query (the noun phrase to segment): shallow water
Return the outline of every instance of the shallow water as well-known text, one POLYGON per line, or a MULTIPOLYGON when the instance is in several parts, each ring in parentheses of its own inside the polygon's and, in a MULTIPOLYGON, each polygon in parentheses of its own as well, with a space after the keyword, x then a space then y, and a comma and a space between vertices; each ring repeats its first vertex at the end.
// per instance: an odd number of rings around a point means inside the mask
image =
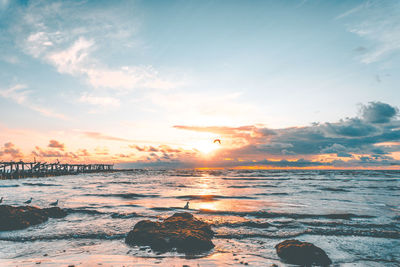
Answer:
POLYGON ((137 170, 123 172, 92 174, 0 181, 0 196, 4 197, 4 204, 19 205, 33 196, 33 205, 45 207, 59 198, 59 206, 68 210, 68 216, 61 219, 51 219, 47 222, 24 230, 0 232, 0 266, 20 266, 37 264, 58 266, 71 264, 93 266, 100 263, 104 266, 137 265, 181 266, 185 264, 192 266, 240 265, 267 266, 274 264, 285 266, 277 257, 274 246, 283 240, 293 238, 314 243, 325 250, 335 264, 339 266, 400 266, 400 171, 317 171, 303 170, 299 171, 265 170, 137 170), (129 247, 124 242, 125 236, 140 219, 158 220, 183 210, 186 201, 190 201, 190 213, 212 224, 216 235, 213 241, 216 247, 208 253, 193 255, 186 255, 175 252, 160 254, 145 247, 129 247))

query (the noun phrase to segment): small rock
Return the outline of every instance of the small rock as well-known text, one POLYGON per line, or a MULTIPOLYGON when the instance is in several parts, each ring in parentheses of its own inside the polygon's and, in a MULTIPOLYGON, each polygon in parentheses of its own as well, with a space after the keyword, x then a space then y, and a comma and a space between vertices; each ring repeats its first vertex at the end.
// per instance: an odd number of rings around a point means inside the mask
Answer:
POLYGON ((298 241, 299 240, 285 240, 275 246, 278 256, 287 262, 291 264, 306 265, 318 265, 323 266, 330 265, 332 262, 325 252, 320 248, 316 246, 311 243, 298 241))

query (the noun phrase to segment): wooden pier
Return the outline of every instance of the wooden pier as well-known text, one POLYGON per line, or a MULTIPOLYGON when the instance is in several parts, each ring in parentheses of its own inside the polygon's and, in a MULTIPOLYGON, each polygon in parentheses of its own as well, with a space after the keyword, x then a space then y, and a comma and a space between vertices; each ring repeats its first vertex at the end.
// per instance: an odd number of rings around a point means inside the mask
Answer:
POLYGON ((27 162, 20 161, 16 162, 15 161, 7 162, 0 161, 0 179, 15 179, 31 177, 44 177, 51 176, 70 175, 83 173, 106 172, 114 171, 114 164, 62 164, 58 162, 57 163, 27 162))

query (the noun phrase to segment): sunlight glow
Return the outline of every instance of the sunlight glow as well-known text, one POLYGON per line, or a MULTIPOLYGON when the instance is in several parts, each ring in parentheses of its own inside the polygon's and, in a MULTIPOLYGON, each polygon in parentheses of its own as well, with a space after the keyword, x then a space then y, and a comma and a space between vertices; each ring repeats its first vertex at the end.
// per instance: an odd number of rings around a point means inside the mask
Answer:
POLYGON ((198 150, 202 153, 205 154, 209 154, 212 152, 213 152, 221 147, 221 145, 217 143, 213 143, 212 140, 203 140, 194 144, 193 147, 198 150))

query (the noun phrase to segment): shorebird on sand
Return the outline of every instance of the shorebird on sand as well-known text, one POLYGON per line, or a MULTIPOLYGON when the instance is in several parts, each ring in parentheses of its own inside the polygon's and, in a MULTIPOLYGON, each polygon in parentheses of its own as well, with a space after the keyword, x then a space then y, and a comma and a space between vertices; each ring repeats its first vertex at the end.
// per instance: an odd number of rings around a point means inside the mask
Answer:
POLYGON ((184 209, 189 209, 189 200, 184 207, 184 209))
POLYGON ((51 206, 57 206, 58 204, 58 200, 57 200, 54 202, 50 203, 51 206))
POLYGON ((27 204, 30 204, 31 203, 33 198, 31 196, 31 198, 23 203, 27 204))

